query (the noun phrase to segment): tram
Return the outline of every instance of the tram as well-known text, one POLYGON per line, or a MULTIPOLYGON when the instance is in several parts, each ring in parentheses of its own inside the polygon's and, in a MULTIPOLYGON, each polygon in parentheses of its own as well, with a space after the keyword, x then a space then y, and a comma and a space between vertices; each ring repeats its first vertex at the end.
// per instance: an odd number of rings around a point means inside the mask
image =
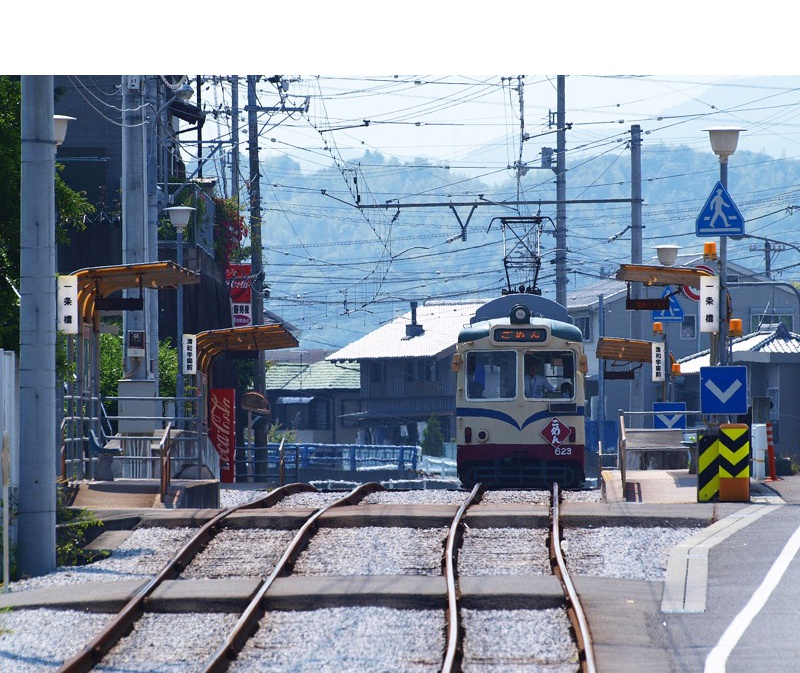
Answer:
POLYGON ((587 361, 583 351, 582 335, 563 306, 538 294, 506 294, 480 307, 468 325, 460 331, 453 362, 457 383, 457 470, 463 487, 471 488, 477 481, 494 488, 526 488, 549 487, 554 481, 564 488, 580 488, 585 480, 585 416, 584 378, 587 372, 587 361))

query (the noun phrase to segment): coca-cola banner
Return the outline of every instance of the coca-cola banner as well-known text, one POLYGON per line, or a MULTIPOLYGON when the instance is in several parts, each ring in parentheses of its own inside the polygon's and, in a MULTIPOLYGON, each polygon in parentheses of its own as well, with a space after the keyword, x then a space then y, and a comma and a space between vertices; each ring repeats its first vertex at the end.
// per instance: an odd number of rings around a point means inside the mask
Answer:
POLYGON ((220 482, 225 483, 233 483, 235 479, 235 415, 234 411, 235 399, 235 389, 211 389, 209 393, 209 436, 220 457, 220 482))
POLYGON ((226 284, 229 286, 233 327, 251 326, 252 322, 251 307, 251 288, 252 284, 251 271, 251 264, 228 264, 226 268, 226 284))

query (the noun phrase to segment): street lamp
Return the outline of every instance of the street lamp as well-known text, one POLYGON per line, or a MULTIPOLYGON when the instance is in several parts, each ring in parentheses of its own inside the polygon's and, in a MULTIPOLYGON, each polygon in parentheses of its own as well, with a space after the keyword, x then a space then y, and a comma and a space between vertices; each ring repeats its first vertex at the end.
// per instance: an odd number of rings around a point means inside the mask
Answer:
MULTIPOLYGON (((183 415, 184 384, 183 367, 184 358, 183 347, 183 287, 180 283, 177 288, 176 306, 177 322, 176 331, 178 355, 179 359, 176 378, 176 418, 181 419, 183 415)), ((184 206, 172 206, 164 209, 176 231, 177 265, 183 266, 183 233, 195 208, 184 206)))
MULTIPOLYGON (((720 313, 718 339, 718 361, 712 364, 728 365, 728 343, 729 321, 727 298, 727 236, 720 236, 719 255, 719 299, 720 313)), ((720 167, 720 182, 725 190, 727 190, 728 165, 728 157, 735 153, 737 146, 739 133, 747 129, 736 127, 723 126, 703 129, 708 132, 713 152, 719 157, 720 167)))

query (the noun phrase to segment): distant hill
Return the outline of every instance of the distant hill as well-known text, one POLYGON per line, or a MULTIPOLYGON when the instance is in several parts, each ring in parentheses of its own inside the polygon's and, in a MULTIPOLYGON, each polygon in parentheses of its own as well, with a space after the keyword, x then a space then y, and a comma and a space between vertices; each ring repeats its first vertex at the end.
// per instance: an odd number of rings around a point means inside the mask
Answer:
MULTIPOLYGON (((262 180, 264 262, 271 296, 266 307, 303 329, 302 348, 334 348, 346 344, 407 309, 410 300, 496 296, 507 283, 502 256, 521 241, 497 218, 540 213, 543 219, 540 247, 542 262, 538 283, 545 295, 554 298, 555 205, 532 206, 518 209, 487 204, 514 200, 555 201, 555 174, 546 170, 532 170, 517 182, 510 170, 507 181, 490 184, 472 176, 422 161, 404 162, 369 151, 356 162, 305 172, 287 156, 267 160, 262 180), (357 198, 361 204, 439 203, 439 208, 357 209, 357 198), (445 204, 454 202, 481 203, 470 215, 470 207, 449 208, 445 204), (461 224, 469 219, 466 240, 461 240, 461 224)), ((719 162, 710 150, 650 143, 646 135, 642 147, 642 186, 645 260, 653 253, 652 246, 673 242, 689 250, 701 250, 704 239, 694 236, 695 219, 719 176, 719 162)), ((747 233, 800 246, 794 206, 800 206, 800 162, 743 151, 730 159, 728 190, 747 221, 747 233)), ((609 239, 630 225, 630 203, 569 205, 567 211, 569 283, 573 288, 585 285, 630 258, 630 231, 610 243, 609 239)), ((604 153, 567 163, 567 196, 571 200, 629 199, 631 195, 630 150, 622 143, 604 153)), ((729 243, 729 257, 752 269, 764 271, 764 244, 759 238, 729 243)), ((783 279, 791 279, 800 260, 796 251, 787 246, 773 261, 773 269, 787 268, 783 279)), ((531 275, 509 279, 513 282, 532 282, 531 275)), ((537 250, 535 236, 528 241, 530 249, 537 250)))

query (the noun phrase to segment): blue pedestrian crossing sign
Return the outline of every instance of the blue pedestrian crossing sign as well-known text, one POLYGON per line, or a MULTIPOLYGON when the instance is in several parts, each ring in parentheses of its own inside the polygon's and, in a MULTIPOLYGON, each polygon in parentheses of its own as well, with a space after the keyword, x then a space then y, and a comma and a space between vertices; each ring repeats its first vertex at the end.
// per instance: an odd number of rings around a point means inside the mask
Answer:
POLYGON ((704 415, 723 414, 746 414, 748 409, 747 398, 747 366, 710 366, 700 368, 700 401, 701 411, 704 415))
POLYGON ((686 429, 686 402, 653 402, 653 425, 654 429, 686 429))
POLYGON ((668 285, 661 294, 661 298, 669 298, 669 308, 664 310, 656 310, 652 311, 652 322, 683 322, 684 318, 684 311, 677 298, 676 294, 671 289, 668 285))
POLYGON ((696 220, 696 236, 745 236, 745 220, 722 183, 718 180, 696 220))

